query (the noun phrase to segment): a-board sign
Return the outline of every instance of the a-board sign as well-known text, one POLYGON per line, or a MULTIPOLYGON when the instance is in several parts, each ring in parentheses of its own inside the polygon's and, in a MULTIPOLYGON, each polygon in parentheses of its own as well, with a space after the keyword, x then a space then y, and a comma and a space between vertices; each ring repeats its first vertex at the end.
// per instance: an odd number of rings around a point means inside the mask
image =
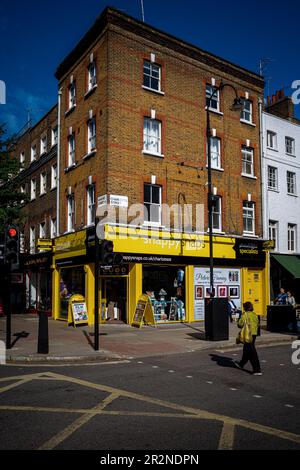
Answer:
POLYGON ((135 310, 134 316, 131 325, 140 328, 143 322, 147 324, 155 324, 154 314, 153 307, 150 300, 149 296, 145 294, 142 294, 138 300, 135 310))
POLYGON ((74 295, 70 297, 69 302, 69 306, 72 320, 71 321, 73 324, 75 328, 77 324, 83 324, 88 323, 88 313, 85 300, 83 296, 79 295, 74 295))

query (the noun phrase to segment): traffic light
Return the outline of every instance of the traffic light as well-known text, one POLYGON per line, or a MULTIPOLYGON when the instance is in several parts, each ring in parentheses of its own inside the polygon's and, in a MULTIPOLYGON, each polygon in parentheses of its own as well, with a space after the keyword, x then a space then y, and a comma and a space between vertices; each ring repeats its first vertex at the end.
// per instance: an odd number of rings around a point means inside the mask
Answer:
POLYGON ((2 240, 0 243, 0 264, 3 264, 5 260, 5 245, 2 240))
POLYGON ((99 260, 100 264, 106 266, 119 265, 122 263, 123 257, 120 253, 115 253, 113 252, 114 246, 113 242, 110 240, 103 240, 100 246, 100 253, 99 260))
POLYGON ((11 266, 11 270, 15 270, 19 269, 19 243, 20 245, 19 236, 19 230, 17 226, 13 225, 6 226, 5 235, 5 248, 4 252, 5 258, 5 262, 11 266))

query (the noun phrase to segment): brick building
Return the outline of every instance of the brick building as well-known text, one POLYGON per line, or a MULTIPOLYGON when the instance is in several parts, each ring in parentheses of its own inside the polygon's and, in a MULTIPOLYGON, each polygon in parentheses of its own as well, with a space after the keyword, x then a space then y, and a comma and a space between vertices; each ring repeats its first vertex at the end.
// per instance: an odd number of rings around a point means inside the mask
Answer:
POLYGON ((38 253, 37 245, 38 239, 53 239, 56 235, 57 177, 57 141, 58 137, 57 120, 57 104, 37 123, 26 130, 18 140, 16 147, 16 158, 20 158, 21 168, 19 178, 20 190, 26 197, 22 211, 23 217, 23 224, 21 240, 21 249, 24 266, 26 289, 26 308, 35 310, 38 303, 46 302, 47 308, 51 308, 51 254, 44 252, 38 253))
MULTIPOLYGON (((157 313, 157 319, 179 319, 178 315, 171 318, 171 299, 180 298, 184 318, 191 320, 203 318, 208 260, 206 105, 213 89, 222 82, 230 85, 219 92, 210 103, 213 191, 217 197, 213 215, 215 255, 217 294, 233 296, 239 305, 246 298, 255 302, 259 313, 263 313, 268 300, 267 273, 262 243, 261 181, 260 172, 260 108, 263 97, 263 79, 256 74, 134 19, 115 9, 107 8, 87 33, 59 66, 56 72, 60 93, 59 112, 61 144, 58 161, 60 171, 59 186, 60 214, 58 230, 59 237, 55 240, 54 273, 54 318, 66 318, 67 306, 62 307, 60 289, 85 295, 92 322, 94 265, 87 255, 85 243, 85 229, 94 223, 97 200, 122 200, 130 206, 139 202, 147 208, 142 215, 144 226, 128 238, 114 240, 114 250, 124 254, 123 272, 102 272, 100 282, 100 296, 105 317, 105 307, 111 307, 111 314, 130 323, 139 294, 151 291, 158 302, 162 291, 167 291, 167 307, 157 313), (204 225, 202 233, 196 233, 195 213, 189 222, 189 235, 177 234, 181 249, 163 245, 161 239, 174 241, 174 228, 166 218, 165 204, 204 204, 204 225), (230 109, 235 95, 232 86, 243 100, 243 110, 239 113, 230 109), (145 239, 149 239, 149 229, 152 229, 152 241, 145 246, 145 239)), ((124 231, 124 225, 111 221, 104 226, 106 239, 124 231)), ((132 213, 125 221, 125 226, 133 217, 132 213)))

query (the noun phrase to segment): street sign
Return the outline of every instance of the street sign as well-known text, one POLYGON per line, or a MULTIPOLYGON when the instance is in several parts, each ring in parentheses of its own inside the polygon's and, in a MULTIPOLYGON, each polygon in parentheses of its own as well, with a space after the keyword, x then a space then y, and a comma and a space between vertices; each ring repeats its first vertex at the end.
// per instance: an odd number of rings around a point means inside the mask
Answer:
POLYGON ((48 239, 44 238, 42 239, 38 239, 37 245, 37 249, 40 251, 52 251, 52 248, 53 244, 52 239, 48 239))

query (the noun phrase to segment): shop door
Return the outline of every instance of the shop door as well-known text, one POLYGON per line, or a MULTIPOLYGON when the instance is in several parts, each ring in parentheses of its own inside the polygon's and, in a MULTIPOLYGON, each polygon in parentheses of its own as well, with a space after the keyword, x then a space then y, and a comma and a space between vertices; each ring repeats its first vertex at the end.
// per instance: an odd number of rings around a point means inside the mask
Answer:
POLYGON ((263 287, 262 278, 263 280, 262 274, 263 274, 261 270, 250 270, 249 268, 248 273, 247 284, 246 297, 243 301, 249 301, 253 303, 255 313, 263 315, 264 314, 263 309, 263 287))
POLYGON ((127 322, 127 277, 101 277, 101 298, 106 300, 107 314, 107 321, 116 320, 127 322))

